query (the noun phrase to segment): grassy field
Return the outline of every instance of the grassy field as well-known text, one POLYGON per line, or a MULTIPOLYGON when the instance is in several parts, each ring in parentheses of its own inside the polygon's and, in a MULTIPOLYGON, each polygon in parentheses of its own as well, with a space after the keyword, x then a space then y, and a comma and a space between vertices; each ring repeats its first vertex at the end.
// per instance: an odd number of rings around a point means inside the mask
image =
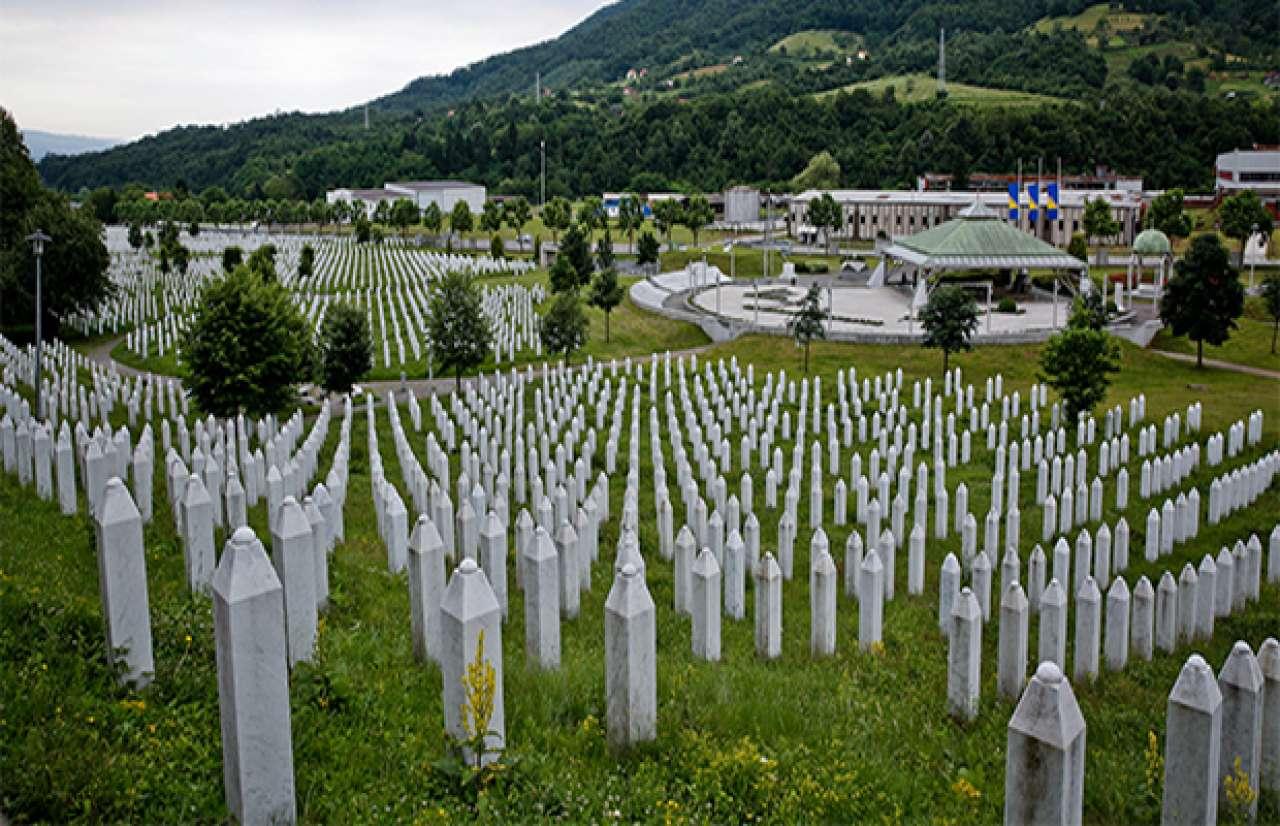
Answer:
POLYGON ((1113 10, 1106 2, 1088 7, 1077 15, 1045 18, 1037 22, 1034 27, 1036 31, 1044 33, 1052 32, 1056 28, 1092 33, 1105 21, 1106 27, 1112 32, 1125 32, 1140 30, 1148 19, 1153 19, 1157 15, 1113 10))
MULTIPOLYGON (((1061 98, 1027 92, 983 87, 960 83, 947 82, 948 100, 960 105, 977 106, 1007 106, 1011 107, 1038 106, 1050 103, 1062 102, 1061 98)), ((881 96, 887 87, 893 87, 895 96, 901 102, 920 102, 933 99, 936 95, 936 79, 923 73, 905 75, 896 75, 860 82, 833 90, 817 93, 817 97, 826 97, 840 92, 865 91, 874 96, 881 96)))
POLYGON ((855 49, 863 44, 861 36, 854 33, 840 30, 820 29, 812 29, 793 33, 781 39, 768 48, 770 53, 784 53, 788 56, 804 58, 826 53, 839 52, 855 49))
MULTIPOLYGON (((751 621, 724 621, 722 662, 708 665, 691 657, 688 619, 673 614, 671 566, 657 557, 647 415, 642 415, 640 541, 658 614, 658 742, 626 755, 612 754, 604 742, 603 612, 624 485, 618 475, 611 487, 613 520, 601 530, 601 555, 577 620, 563 622, 563 667, 545 674, 526 667, 522 601, 515 588, 503 638, 508 753, 501 773, 488 786, 464 785, 438 765, 444 751, 440 671, 411 658, 405 576, 389 576, 370 501, 365 415, 358 409, 353 423, 346 541, 331 560, 332 605, 322 622, 317 660, 293 672, 291 696, 299 811, 303 822, 830 822, 987 823, 1000 821, 1008 705, 994 695, 996 623, 983 629, 982 715, 971 725, 957 725, 945 716, 946 646, 936 629, 937 567, 959 539, 929 540, 924 597, 899 596, 886 607, 884 653, 857 652, 857 606, 840 596, 836 656, 818 661, 808 655, 808 530, 796 542, 796 577, 784 587, 783 657, 769 664, 754 659, 751 621)), ((13 821, 173 823, 225 821, 210 602, 185 593, 180 550, 158 476, 155 520, 146 533, 149 588, 158 673, 154 685, 136 695, 117 689, 104 660, 92 528, 83 515, 64 519, 5 474, 0 482, 0 650, 8 672, 0 687, 0 807, 13 821)), ((1162 755, 1166 695, 1191 647, 1074 687, 1088 725, 1084 819, 1092 823, 1153 823, 1159 820, 1160 776, 1148 781, 1148 767, 1162 755), (1151 735, 1157 751, 1144 756, 1151 735)), ((1205 437, 1262 404, 1257 379, 1220 371, 1202 371, 1126 345, 1111 404, 1145 392, 1150 421, 1202 398, 1205 437)), ((1280 489, 1274 486, 1250 510, 1237 513, 1153 566, 1142 560, 1144 505, 1131 505, 1131 579, 1181 565, 1251 532, 1269 531, 1280 510, 1280 489)), ((941 356, 933 350, 816 343, 812 368, 833 400, 835 371, 856 365, 863 377, 901 366, 907 382, 940 374, 941 356)), ((1196 646, 1216 670, 1238 637, 1256 646, 1280 627, 1280 588, 1266 586, 1259 606, 1219 623, 1212 642, 1196 646)), ((1034 378, 1038 346, 982 348, 953 360, 980 389, 985 376, 997 371, 1022 392, 1034 378)), ((713 348, 707 358, 755 363, 758 386, 764 369, 800 373, 801 352, 783 338, 753 337, 713 348)), ((990 457, 979 438, 973 467, 951 469, 947 483, 967 482, 974 514, 988 508, 990 457)), ((1035 474, 1023 474, 1023 554, 1040 528, 1040 510, 1032 505, 1035 474)), ((387 478, 399 486, 402 477, 384 412, 377 423, 387 478)), ((763 549, 775 548, 777 512, 766 512, 757 487, 763 549)), ((1264 445, 1280 444, 1280 423, 1274 404, 1268 409, 1264 445)), ((840 568, 847 529, 833 528, 831 542, 840 568)), ((336 419, 318 465, 327 469, 339 426, 336 419)), ((1204 467, 1189 480, 1203 489, 1214 472, 1204 467)), ((1279 816, 1274 799, 1265 799, 1262 820, 1279 816)), ((260 532, 266 517, 259 505, 250 520, 260 532)), ((897 579, 905 584, 905 554, 899 553, 897 579)), ((807 526, 807 484, 798 521, 807 526)), ((410 434, 421 459, 422 436, 410 434)))
MULTIPOLYGON (((1268 318, 1261 298, 1251 297, 1247 299, 1244 317, 1238 320, 1239 329, 1232 331, 1229 340, 1220 346, 1204 345, 1204 357, 1273 370, 1280 371, 1280 353, 1273 353, 1271 348, 1275 321, 1268 318)), ((1150 345, 1154 349, 1195 355, 1197 344, 1185 337, 1173 337, 1167 328, 1161 330, 1150 345)))

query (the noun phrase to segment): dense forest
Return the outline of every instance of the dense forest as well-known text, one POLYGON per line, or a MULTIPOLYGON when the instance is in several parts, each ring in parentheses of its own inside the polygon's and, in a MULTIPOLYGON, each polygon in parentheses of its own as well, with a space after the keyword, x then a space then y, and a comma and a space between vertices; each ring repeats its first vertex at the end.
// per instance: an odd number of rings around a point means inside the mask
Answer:
MULTIPOLYGON (((1084 171, 1098 165, 1145 177, 1151 186, 1208 187, 1214 153, 1257 142, 1280 143, 1280 117, 1275 98, 1229 100, 1203 94, 1203 73, 1181 74, 1181 61, 1134 62, 1135 69, 1118 77, 1079 31, 1056 29, 1038 33, 1027 26, 1047 15, 1075 14, 1087 6, 1086 0, 964 0, 960 2, 781 0, 627 0, 605 8, 556 40, 494 57, 446 76, 423 78, 371 104, 374 127, 365 131, 361 112, 275 115, 225 127, 181 127, 109 151, 74 157, 50 156, 39 165, 47 184, 71 192, 100 185, 205 188, 214 185, 246 198, 312 198, 335 186, 377 186, 389 179, 451 177, 474 179, 501 193, 535 195, 541 142, 547 145, 548 194, 578 195, 616 189, 715 189, 734 182, 782 186, 815 152, 826 149, 838 158, 846 186, 903 186, 926 168, 957 173, 1010 169, 1020 158, 1061 157, 1065 169, 1084 171), (937 29, 948 28, 948 76, 953 81, 1052 96, 1043 106, 960 106, 940 99, 909 103, 887 96, 835 91, 877 77, 932 71, 937 59, 937 29), (858 32, 875 59, 800 61, 767 48, 789 32, 820 28, 858 32), (648 80, 627 94, 616 81, 633 67, 650 67, 648 80), (731 60, 733 69, 691 77, 680 70, 731 60), (539 70, 551 95, 533 101, 531 79, 539 70)), ((1161 13, 1139 35, 1147 40, 1197 42, 1205 56, 1233 49, 1266 65, 1280 53, 1280 20, 1271 0, 1132 0, 1131 9, 1161 13)))

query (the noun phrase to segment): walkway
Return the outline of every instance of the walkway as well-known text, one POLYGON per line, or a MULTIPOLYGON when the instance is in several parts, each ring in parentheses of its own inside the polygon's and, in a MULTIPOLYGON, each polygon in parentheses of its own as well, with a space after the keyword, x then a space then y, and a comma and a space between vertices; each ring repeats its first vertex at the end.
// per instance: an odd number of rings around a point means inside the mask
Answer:
MULTIPOLYGON (((1206 358, 1202 360, 1206 367, 1211 367, 1273 380, 1280 381, 1280 371, 1273 370, 1220 360, 1206 358)), ((1196 355, 1153 349, 1150 351, 1170 359, 1185 363, 1196 364, 1196 355)))

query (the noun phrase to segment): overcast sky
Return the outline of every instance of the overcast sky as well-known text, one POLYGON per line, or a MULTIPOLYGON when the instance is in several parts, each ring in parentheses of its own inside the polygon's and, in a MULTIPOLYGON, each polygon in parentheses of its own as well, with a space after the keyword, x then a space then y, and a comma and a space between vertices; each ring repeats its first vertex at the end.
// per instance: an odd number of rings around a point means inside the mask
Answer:
POLYGON ((20 128, 115 138, 135 138, 180 124, 233 122, 278 110, 326 111, 343 108, 399 89, 416 77, 446 72, 490 55, 555 37, 605 4, 604 0, 468 0, 344 0, 177 0, 143 3, 120 0, 0 0, 0 105, 12 111, 20 128))

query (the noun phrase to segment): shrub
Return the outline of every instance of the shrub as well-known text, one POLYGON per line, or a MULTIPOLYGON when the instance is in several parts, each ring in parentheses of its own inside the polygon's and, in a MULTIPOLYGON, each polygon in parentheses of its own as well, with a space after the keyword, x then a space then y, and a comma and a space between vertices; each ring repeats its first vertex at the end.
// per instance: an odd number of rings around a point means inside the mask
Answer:
POLYGON ((997 312, 1013 314, 1017 312, 1017 306, 1015 301, 1012 298, 1006 297, 999 300, 996 308, 997 312))

